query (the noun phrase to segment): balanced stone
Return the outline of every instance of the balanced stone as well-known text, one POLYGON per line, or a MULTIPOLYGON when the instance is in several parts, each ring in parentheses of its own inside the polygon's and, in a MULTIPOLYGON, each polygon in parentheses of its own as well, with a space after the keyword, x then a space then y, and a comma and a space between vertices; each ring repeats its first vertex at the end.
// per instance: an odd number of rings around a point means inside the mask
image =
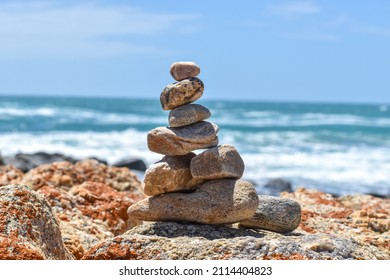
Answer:
POLYGON ((191 173, 194 178, 201 179, 212 179, 233 178, 238 179, 242 177, 244 170, 244 163, 240 155, 237 151, 232 145, 225 144, 220 146, 209 149, 201 153, 195 157, 191 161, 191 173))
POLYGON ((151 196, 176 191, 185 191, 193 189, 197 185, 204 181, 201 179, 194 179, 191 174, 190 169, 190 163, 192 158, 197 155, 191 153, 181 156, 166 156, 146 170, 144 181, 144 193, 151 196))
POLYGON ((259 198, 259 206, 257 209, 255 215, 251 219, 241 222, 240 225, 247 227, 253 228, 257 228, 283 233, 291 232, 299 226, 301 219, 301 208, 299 203, 293 200, 285 198, 275 197, 271 196, 261 195, 259 198))
POLYGON ((191 124, 200 121, 204 120, 210 117, 211 115, 210 111, 205 107, 201 105, 197 104, 187 104, 182 106, 181 106, 174 109, 170 111, 169 116, 169 123, 170 127, 179 127, 191 124))
POLYGON ((209 181, 201 185, 193 193, 169 193, 156 196, 145 199, 129 207, 127 212, 130 219, 149 221, 184 221, 201 223, 206 224, 222 224, 233 223, 249 219, 254 215, 259 203, 259 199, 255 189, 251 183, 242 180, 224 179, 209 181))
POLYGON ((162 127, 158 127, 150 131, 147 136, 148 147, 151 151, 162 154, 171 156, 178 155, 185 155, 196 149, 203 149, 216 146, 219 140, 217 136, 218 130, 218 126, 212 123, 204 121, 201 121, 193 124, 178 128, 162 127))
POLYGON ((193 62, 176 62, 171 65, 170 69, 170 73, 175 80, 180 81, 187 78, 196 77, 200 72, 200 68, 193 62))
POLYGON ((202 81, 195 77, 193 78, 185 79, 179 82, 174 83, 169 85, 165 87, 160 96, 160 100, 163 110, 171 110, 175 108, 195 101, 201 97, 203 93, 204 89, 204 85, 202 81))

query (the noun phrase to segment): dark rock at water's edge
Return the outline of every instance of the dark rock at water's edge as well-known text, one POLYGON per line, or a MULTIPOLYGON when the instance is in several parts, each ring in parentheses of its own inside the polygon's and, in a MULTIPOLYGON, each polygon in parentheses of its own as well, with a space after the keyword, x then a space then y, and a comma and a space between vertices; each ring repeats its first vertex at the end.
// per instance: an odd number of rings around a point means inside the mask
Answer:
MULTIPOLYGON (((73 164, 80 160, 69 156, 58 153, 52 153, 54 154, 43 152, 38 152, 30 154, 19 153, 13 156, 9 156, 1 157, 0 155, 0 165, 12 165, 20 170, 25 173, 41 165, 46 164, 57 162, 65 161, 69 162, 73 164)), ((95 157, 92 157, 88 159, 94 159, 103 164, 107 165, 107 161, 99 159, 95 157)))
POLYGON ((51 154, 44 152, 36 152, 38 153, 28 154, 19 153, 13 156, 7 156, 2 159, 4 165, 12 165, 24 172, 28 172, 28 171, 41 165, 56 162, 63 161, 67 161, 73 163, 75 163, 77 160, 68 156, 63 155, 58 153, 51 154))
POLYGON ((114 163, 113 166, 118 167, 127 167, 128 169, 142 171, 146 171, 147 168, 145 163, 143 160, 131 157, 128 157, 114 163))
POLYGON ((253 181, 249 180, 253 183, 257 190, 258 194, 263 195, 279 196, 282 192, 293 192, 292 183, 284 179, 280 178, 276 178, 268 181, 267 183, 260 185, 253 181))

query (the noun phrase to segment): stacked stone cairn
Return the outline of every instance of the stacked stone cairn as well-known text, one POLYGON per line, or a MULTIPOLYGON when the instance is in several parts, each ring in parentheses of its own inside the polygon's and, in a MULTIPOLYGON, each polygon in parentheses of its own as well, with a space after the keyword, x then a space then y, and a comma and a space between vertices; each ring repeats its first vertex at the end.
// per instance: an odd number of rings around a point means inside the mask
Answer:
MULTIPOLYGON (((253 227, 259 227, 254 219, 259 206, 259 198, 253 185, 249 182, 240 179, 244 171, 244 163, 239 153, 233 146, 228 144, 218 145, 219 141, 217 134, 219 129, 217 125, 206 121, 211 115, 210 110, 199 104, 192 104, 203 95, 204 84, 198 77, 200 69, 194 62, 176 62, 171 65, 170 72, 176 82, 165 87, 160 96, 161 105, 164 110, 169 110, 169 127, 158 127, 150 131, 147 136, 148 147, 151 151, 164 155, 162 159, 149 167, 146 171, 144 179, 144 193, 149 197, 129 207, 128 214, 130 219, 145 221, 181 221, 205 224, 228 224, 243 222, 242 226, 253 227), (192 152, 199 149, 206 149, 198 154, 192 152)), ((274 217, 265 215, 266 220, 274 220, 274 217)), ((286 225, 286 216, 282 222, 286 225)))

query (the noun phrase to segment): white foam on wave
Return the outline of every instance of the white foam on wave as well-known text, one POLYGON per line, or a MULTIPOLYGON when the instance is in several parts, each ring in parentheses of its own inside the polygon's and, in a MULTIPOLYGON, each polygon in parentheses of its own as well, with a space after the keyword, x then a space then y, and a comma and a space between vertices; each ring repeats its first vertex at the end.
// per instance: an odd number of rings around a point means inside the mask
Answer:
POLYGON ((97 157, 106 160, 111 164, 118 160, 128 156, 143 159, 148 165, 158 160, 159 155, 149 152, 147 148, 146 139, 146 134, 132 129, 120 132, 52 132, 43 134, 29 133, 12 133, 0 135, 0 150, 3 155, 12 155, 19 152, 28 153, 33 153, 39 151, 43 151, 51 153, 60 153, 77 158, 97 157))
POLYGON ((345 114, 328 114, 316 113, 294 114, 285 114, 268 111, 260 112, 262 111, 249 111, 238 115, 234 118, 225 113, 224 115, 216 116, 212 120, 221 125, 243 125, 249 127, 269 127, 292 126, 298 127, 313 126, 338 125, 361 126, 390 127, 390 118, 371 118, 345 114))
POLYGON ((14 108, 10 107, 3 107, 5 108, 0 108, 0 118, 3 117, 22 117, 29 116, 27 117, 34 116, 43 116, 48 117, 55 116, 57 112, 57 109, 49 107, 42 107, 34 109, 23 109, 15 107, 14 108))

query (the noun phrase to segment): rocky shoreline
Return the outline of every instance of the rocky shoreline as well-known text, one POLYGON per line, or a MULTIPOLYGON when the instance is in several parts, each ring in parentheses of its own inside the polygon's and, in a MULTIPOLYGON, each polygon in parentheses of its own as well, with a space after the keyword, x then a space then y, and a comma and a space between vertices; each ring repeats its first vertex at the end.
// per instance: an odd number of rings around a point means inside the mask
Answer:
POLYGON ((126 212, 128 207, 145 198, 143 191, 143 184, 129 168, 108 166, 95 160, 85 160, 77 162, 57 162, 38 166, 26 173, 10 165, 0 165, 0 259, 386 259, 390 259, 390 199, 384 199, 367 195, 354 195, 337 197, 315 190, 300 188, 293 192, 283 192, 280 197, 291 199, 299 203, 302 209, 302 219, 297 229, 290 233, 279 233, 258 229, 248 229, 238 224, 226 225, 205 225, 181 222, 140 222, 129 219, 126 212))

